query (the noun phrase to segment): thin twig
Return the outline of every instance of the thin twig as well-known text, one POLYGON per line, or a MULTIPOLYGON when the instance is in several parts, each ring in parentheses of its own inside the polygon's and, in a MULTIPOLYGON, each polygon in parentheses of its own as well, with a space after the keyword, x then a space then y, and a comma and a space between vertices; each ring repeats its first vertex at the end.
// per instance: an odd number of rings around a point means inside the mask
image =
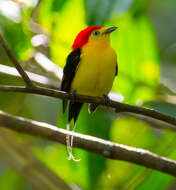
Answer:
POLYGON ((26 84, 27 87, 29 87, 33 86, 32 82, 21 66, 18 61, 12 53, 8 46, 6 42, 2 37, 0 33, 0 44, 2 44, 2 46, 10 59, 11 59, 12 62, 18 71, 20 75, 21 75, 23 79, 26 84))
POLYGON ((142 115, 130 113, 123 113, 123 116, 132 117, 133 117, 141 121, 142 122, 149 124, 152 128, 160 129, 164 129, 171 130, 175 132, 176 132, 176 127, 174 125, 164 122, 160 120, 152 119, 154 118, 144 116, 142 115))
POLYGON ((98 138, 86 135, 75 133, 62 129, 58 128, 55 126, 44 123, 31 120, 20 117, 16 117, 8 114, 0 110, 0 126, 11 129, 17 131, 21 133, 29 134, 35 136, 39 136, 43 138, 58 142, 64 144, 66 143, 65 139, 67 134, 71 135, 72 133, 74 136, 74 146, 88 151, 96 153, 108 158, 126 161, 140 165, 166 173, 171 175, 176 176, 176 162, 172 160, 158 155, 146 150, 132 147, 108 141, 98 138))
POLYGON ((61 81, 62 79, 63 73, 63 69, 55 64, 47 57, 43 54, 39 52, 38 52, 36 53, 35 53, 34 57, 36 62, 39 67, 40 68, 48 74, 54 79, 57 81, 61 81))
MULTIPOLYGON (((27 71, 27 73, 26 71, 27 75, 31 78, 29 79, 34 83, 32 84, 36 84, 50 88, 55 89, 57 88, 58 90, 59 85, 58 81, 51 78, 49 78, 45 76, 37 74, 27 71)), ((0 77, 6 77, 14 79, 21 79, 22 82, 23 82, 23 79, 16 69, 13 67, 12 67, 5 65, 0 64, 0 77)), ((22 83, 20 83, 22 84, 24 83, 22 83)))
MULTIPOLYGON (((144 108, 140 107, 122 103, 111 100, 108 101, 108 105, 104 98, 87 96, 81 95, 76 94, 74 98, 75 101, 86 103, 95 103, 99 105, 107 106, 108 107, 115 108, 115 111, 118 112, 126 112, 138 114, 146 116, 166 122, 176 126, 176 118, 172 116, 165 114, 162 113, 158 111, 152 110, 154 109, 144 108)), ((57 90, 53 89, 46 88, 37 86, 33 86, 32 88, 27 88, 23 86, 0 86, 0 91, 13 92, 20 92, 36 94, 44 95, 46 96, 58 98, 65 100, 72 100, 73 98, 72 94, 57 90)))

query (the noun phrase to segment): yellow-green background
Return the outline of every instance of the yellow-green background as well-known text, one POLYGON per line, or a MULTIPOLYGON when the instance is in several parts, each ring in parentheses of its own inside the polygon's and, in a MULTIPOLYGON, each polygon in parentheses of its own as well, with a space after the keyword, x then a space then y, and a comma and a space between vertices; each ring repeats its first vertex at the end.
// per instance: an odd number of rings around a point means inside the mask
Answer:
MULTIPOLYGON (((176 116, 175 96, 176 68, 176 4, 175 0, 161 1, 157 0, 47 0, 42 0, 37 8, 30 6, 30 0, 26 5, 21 7, 21 21, 15 22, 0 13, 0 27, 3 32, 6 39, 14 54, 23 64, 28 69, 32 63, 34 53, 39 50, 32 46, 31 38, 37 34, 30 27, 31 18, 43 31, 47 35, 49 39, 48 47, 40 48, 56 65, 64 67, 66 57, 71 50, 72 43, 77 33, 82 29, 88 25, 113 26, 117 26, 118 30, 112 34, 112 46, 116 50, 118 57, 119 74, 114 83, 113 87, 113 91, 122 95, 125 103, 142 105, 156 109, 164 113, 176 116)), ((98 155, 74 148, 74 153, 76 157, 81 158, 80 162, 67 161, 67 154, 65 146, 36 138, 31 138, 21 136, 21 140, 25 141, 36 156, 40 159, 51 169, 62 177, 68 184, 75 184, 86 190, 102 189, 103 190, 155 190, 176 189, 175 180, 174 178, 166 174, 129 163, 120 161, 109 160, 98 155)), ((93 115, 89 115, 87 111, 87 106, 85 105, 79 117, 76 131, 82 133, 102 138, 127 145, 147 149, 151 151, 176 160, 176 133, 168 130, 155 129, 160 125, 156 122, 153 126, 150 122, 138 120, 139 119, 120 114, 115 115, 104 110, 100 109, 93 115)), ((0 92, 0 109, 8 112, 14 114, 40 121, 49 123, 65 128, 67 115, 62 114, 61 100, 39 96, 10 93, 8 94, 0 92)), ((0 162, 0 189, 26 190, 33 189, 22 177, 2 162, 0 162)), ((0 48, 0 64, 12 66, 2 49, 0 48)), ((20 82, 12 80, 10 77, 2 77, 0 73, 0 84, 17 84, 20 82)), ((36 67, 33 72, 47 76, 47 74, 36 67)))

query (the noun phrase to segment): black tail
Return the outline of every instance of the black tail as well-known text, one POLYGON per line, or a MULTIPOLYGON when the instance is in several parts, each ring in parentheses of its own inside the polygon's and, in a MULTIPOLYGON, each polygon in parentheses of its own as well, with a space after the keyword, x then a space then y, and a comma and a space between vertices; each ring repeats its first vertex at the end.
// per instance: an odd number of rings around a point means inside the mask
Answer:
POLYGON ((72 117, 74 119, 74 123, 76 123, 77 119, 82 107, 83 103, 75 102, 70 102, 69 106, 69 110, 68 123, 72 120, 72 117))

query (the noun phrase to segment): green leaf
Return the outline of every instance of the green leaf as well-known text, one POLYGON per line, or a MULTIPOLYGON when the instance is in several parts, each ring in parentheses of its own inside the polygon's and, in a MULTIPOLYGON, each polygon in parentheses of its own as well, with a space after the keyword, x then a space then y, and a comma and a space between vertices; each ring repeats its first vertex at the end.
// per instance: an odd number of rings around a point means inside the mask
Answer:
POLYGON ((140 184, 136 187, 136 190, 149 190, 147 189, 154 190, 166 190, 171 182, 172 180, 173 182, 174 177, 170 176, 166 174, 161 173, 156 171, 153 171, 149 174, 151 175, 147 175, 145 180, 142 180, 140 184))

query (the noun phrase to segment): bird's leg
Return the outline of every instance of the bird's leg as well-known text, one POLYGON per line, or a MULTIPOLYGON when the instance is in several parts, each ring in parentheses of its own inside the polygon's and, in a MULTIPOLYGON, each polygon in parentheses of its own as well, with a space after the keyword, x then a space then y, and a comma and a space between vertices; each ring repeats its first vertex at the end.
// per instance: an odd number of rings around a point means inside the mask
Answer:
POLYGON ((110 98, 106 95, 103 95, 105 100, 105 105, 110 106, 110 102, 111 102, 110 98))

